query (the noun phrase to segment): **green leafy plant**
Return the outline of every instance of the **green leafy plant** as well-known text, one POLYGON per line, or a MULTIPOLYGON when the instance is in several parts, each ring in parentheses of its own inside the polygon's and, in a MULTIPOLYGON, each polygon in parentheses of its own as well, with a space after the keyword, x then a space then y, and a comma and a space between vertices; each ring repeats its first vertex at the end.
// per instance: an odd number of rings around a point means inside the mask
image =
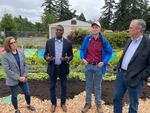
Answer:
POLYGON ((27 64, 32 65, 36 64, 39 65, 46 65, 48 63, 43 59, 45 58, 40 58, 38 57, 38 53, 36 52, 33 57, 27 57, 27 64))
POLYGON ((77 78, 81 80, 81 81, 85 81, 85 74, 81 72, 75 72, 71 71, 68 77, 69 78, 77 78))
POLYGON ((103 78, 104 81, 112 81, 116 79, 116 75, 113 73, 106 73, 104 77, 103 78))
POLYGON ((49 76, 48 75, 47 73, 29 73, 28 75, 28 79, 33 80, 47 80, 49 76))

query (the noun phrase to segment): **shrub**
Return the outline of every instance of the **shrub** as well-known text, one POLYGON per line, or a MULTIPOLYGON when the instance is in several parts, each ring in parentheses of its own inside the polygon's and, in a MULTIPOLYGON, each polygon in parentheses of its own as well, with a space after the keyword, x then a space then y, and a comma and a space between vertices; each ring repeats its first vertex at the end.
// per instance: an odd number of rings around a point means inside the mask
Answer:
POLYGON ((123 32, 116 32, 106 33, 106 37, 107 39, 110 43, 113 48, 120 48, 124 47, 125 44, 127 40, 128 36, 127 37, 127 32, 125 31, 121 31, 123 32))
MULTIPOLYGON (((124 47, 125 43, 126 43, 127 39, 128 38, 127 33, 126 31, 121 31, 123 32, 109 32, 105 33, 105 35, 107 39, 111 44, 112 47, 115 48, 120 48, 124 47)), ((69 39, 71 40, 73 44, 80 44, 80 46, 82 42, 84 37, 90 34, 90 31, 81 29, 77 29, 73 31, 72 31, 68 37, 68 39, 69 39)), ((104 34, 103 32, 102 34, 104 34)))
POLYGON ((81 44, 83 40, 83 38, 89 34, 90 34, 90 31, 81 29, 80 27, 79 29, 77 29, 73 31, 69 34, 67 38, 72 41, 73 44, 81 44))

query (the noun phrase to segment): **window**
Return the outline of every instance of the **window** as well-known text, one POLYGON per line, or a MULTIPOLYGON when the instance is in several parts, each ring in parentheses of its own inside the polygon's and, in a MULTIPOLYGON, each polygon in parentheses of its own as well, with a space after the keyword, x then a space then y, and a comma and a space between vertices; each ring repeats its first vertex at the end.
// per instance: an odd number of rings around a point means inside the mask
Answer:
POLYGON ((71 23, 71 25, 76 25, 77 23, 77 21, 76 20, 72 20, 71 23))

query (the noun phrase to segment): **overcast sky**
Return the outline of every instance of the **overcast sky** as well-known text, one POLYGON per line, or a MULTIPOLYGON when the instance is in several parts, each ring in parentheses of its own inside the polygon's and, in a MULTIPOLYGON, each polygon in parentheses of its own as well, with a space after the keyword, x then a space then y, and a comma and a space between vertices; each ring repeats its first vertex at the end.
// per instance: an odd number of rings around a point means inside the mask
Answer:
MULTIPOLYGON (((25 17, 27 17, 29 21, 36 22, 40 22, 41 20, 41 16, 43 12, 43 8, 41 6, 44 0, 0 0, 0 21, 2 17, 5 13, 10 13, 14 16, 22 15, 20 16, 25 17)), ((100 13, 100 9, 104 4, 104 0, 69 0, 69 2, 71 6, 70 8, 72 9, 76 9, 78 14, 81 14, 79 13, 83 12, 86 18, 86 19, 91 20, 97 20, 99 17, 100 13)))
POLYGON ((27 17, 29 21, 35 22, 40 21, 43 10, 41 7, 41 3, 42 4, 44 0, 0 0, 0 20, 5 13, 10 13, 14 16, 22 15, 20 16, 24 17, 27 17))
POLYGON ((86 19, 91 20, 97 20, 99 18, 100 14, 100 10, 104 4, 104 1, 106 0, 69 0, 69 3, 72 5, 71 8, 76 9, 79 14, 82 12, 83 12, 86 18, 86 19))

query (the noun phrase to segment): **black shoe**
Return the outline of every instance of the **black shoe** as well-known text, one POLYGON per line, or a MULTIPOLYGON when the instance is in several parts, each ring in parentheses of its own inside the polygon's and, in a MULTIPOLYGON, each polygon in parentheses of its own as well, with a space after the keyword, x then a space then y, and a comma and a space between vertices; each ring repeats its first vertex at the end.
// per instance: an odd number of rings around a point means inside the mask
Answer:
POLYGON ((18 110, 16 110, 15 113, 22 113, 18 110))
POLYGON ((35 111, 35 107, 30 105, 31 106, 26 107, 30 110, 33 111, 35 111))

